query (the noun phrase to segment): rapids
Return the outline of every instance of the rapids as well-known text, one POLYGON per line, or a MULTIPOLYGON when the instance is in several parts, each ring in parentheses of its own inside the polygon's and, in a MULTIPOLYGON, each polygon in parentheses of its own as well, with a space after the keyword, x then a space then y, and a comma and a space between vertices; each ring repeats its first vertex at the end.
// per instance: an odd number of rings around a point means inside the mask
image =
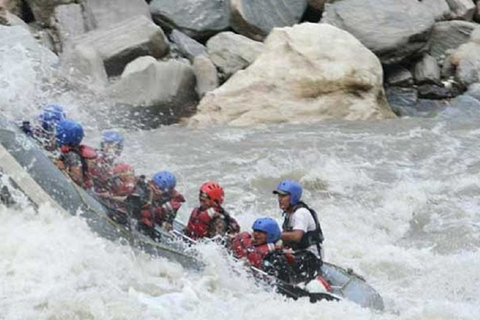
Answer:
MULTIPOLYGON (((365 278, 384 298, 386 310, 381 313, 362 308, 348 301, 311 304, 305 299, 293 301, 257 287, 239 266, 232 272, 231 264, 214 245, 203 245, 200 249, 207 267, 199 273, 185 269, 175 262, 150 257, 119 242, 110 242, 92 233, 81 218, 61 215, 52 208, 42 206, 37 213, 25 203, 15 208, 0 207, 0 319, 273 319, 477 319, 480 312, 480 201, 480 154, 480 110, 459 110, 451 109, 433 119, 401 119, 379 122, 325 122, 313 125, 282 125, 239 128, 217 127, 194 130, 177 125, 150 130, 121 129, 127 139, 123 160, 135 165, 137 172, 149 175, 166 168, 175 173, 179 182, 178 189, 188 198, 178 217, 184 222, 197 202, 198 187, 207 180, 217 180, 226 190, 226 207, 246 230, 259 216, 271 216, 281 221, 276 199, 271 192, 282 178, 300 179, 305 189, 303 199, 318 212, 326 239, 325 246, 326 260, 345 267, 351 267, 365 278)), ((86 142, 96 146, 105 121, 97 121, 94 99, 35 76, 31 64, 8 63, 0 59, 0 111, 12 119, 35 117, 37 103, 54 102, 64 104, 68 114, 88 126, 86 142)))

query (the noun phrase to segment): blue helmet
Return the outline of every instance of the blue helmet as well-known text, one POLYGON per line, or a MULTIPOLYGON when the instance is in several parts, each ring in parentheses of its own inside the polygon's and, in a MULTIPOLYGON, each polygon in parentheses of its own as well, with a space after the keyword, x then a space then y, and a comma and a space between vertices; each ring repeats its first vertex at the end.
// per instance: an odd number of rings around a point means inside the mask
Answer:
POLYGON ((83 138, 84 134, 83 128, 78 122, 71 120, 65 119, 58 122, 57 126, 57 130, 56 134, 57 144, 61 146, 65 145, 69 145, 76 146, 80 144, 83 138))
POLYGON ((113 151, 116 155, 120 155, 123 149, 124 143, 124 137, 117 131, 111 130, 107 130, 102 132, 102 136, 101 140, 100 147, 102 151, 106 151, 107 147, 105 146, 108 145, 114 146, 114 150, 113 151))
POLYGON ((302 187, 298 182, 291 180, 282 180, 277 187, 278 188, 272 192, 275 194, 281 194, 279 195, 289 194, 290 196, 290 201, 289 201, 291 205, 296 205, 300 201, 302 194, 302 187))
POLYGON ((252 227, 253 231, 261 231, 267 233, 267 243, 273 243, 277 242, 280 238, 281 236, 281 232, 280 228, 278 224, 274 219, 270 218, 266 217, 268 218, 258 218, 254 223, 252 227))
POLYGON ((62 107, 58 105, 52 105, 54 104, 45 106, 39 116, 39 119, 41 127, 45 130, 51 132, 53 132, 58 122, 66 118, 66 116, 62 107))
POLYGON ((157 172, 153 177, 152 179, 154 183, 159 189, 164 190, 173 189, 176 185, 176 179, 174 175, 169 171, 160 171, 162 172, 157 172))

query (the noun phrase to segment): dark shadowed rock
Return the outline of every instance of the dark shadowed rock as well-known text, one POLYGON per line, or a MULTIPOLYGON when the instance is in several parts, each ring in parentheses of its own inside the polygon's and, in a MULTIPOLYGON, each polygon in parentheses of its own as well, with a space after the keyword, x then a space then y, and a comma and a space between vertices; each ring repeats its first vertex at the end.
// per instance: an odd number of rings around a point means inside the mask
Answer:
POLYGON ((417 54, 425 49, 430 31, 434 23, 434 16, 429 10, 425 10, 419 1, 403 0, 343 0, 326 5, 325 13, 322 22, 334 25, 351 33, 378 56, 383 64, 395 64, 410 56, 417 54))
POLYGON ((96 30, 74 39, 72 46, 72 51, 78 46, 94 48, 98 52, 104 63, 108 75, 113 76, 121 74, 126 64, 140 56, 149 55, 159 59, 168 53, 169 45, 161 28, 157 26, 150 20, 143 16, 137 16, 108 27, 110 28, 96 30))
POLYGON ((207 43, 208 54, 213 62, 217 67, 227 78, 239 70, 243 69, 250 65, 264 50, 264 44, 260 42, 252 40, 246 37, 230 32, 222 32, 209 39, 207 43))
POLYGON ((76 37, 85 33, 86 31, 82 13, 82 7, 78 4, 70 4, 68 5, 61 5, 56 7, 54 12, 54 16, 55 20, 54 27, 56 28, 59 39, 63 47, 67 42, 76 37))
POLYGON ((264 0, 260 1, 256 0, 231 0, 232 13, 231 20, 231 27, 237 32, 250 38, 257 40, 262 40, 274 27, 280 27, 291 26, 299 22, 308 5, 307 0, 264 0))
POLYGON ((207 37, 219 32, 225 30, 229 27, 230 13, 229 1, 221 0, 153 0, 150 4, 150 11, 153 18, 156 23, 168 29, 177 29, 192 37, 197 39, 207 37))
POLYGON ((108 89, 107 94, 113 101, 121 105, 127 105, 132 112, 136 112, 143 114, 153 115, 158 118, 153 122, 164 123, 170 123, 178 121, 180 117, 189 116, 194 111, 198 99, 195 90, 195 78, 193 69, 187 61, 182 62, 174 60, 162 61, 157 61, 152 57, 146 56, 139 58, 127 65, 124 72, 119 80, 108 89))
POLYGON ((450 106, 450 105, 449 101, 445 100, 435 100, 423 99, 419 99, 414 107, 416 111, 416 116, 425 117, 433 117, 437 115, 448 107, 450 106))
POLYGON ((193 39, 181 32, 177 30, 173 30, 169 36, 170 41, 174 44, 174 48, 183 56, 187 58, 192 62, 195 57, 207 55, 207 50, 205 46, 193 39))
POLYGON ((386 83, 391 86, 398 86, 402 87, 409 86, 413 84, 413 77, 410 71, 404 67, 400 65, 394 65, 390 66, 385 67, 385 73, 386 83))
POLYGON ((26 0, 26 1, 31 9, 36 21, 40 23, 48 25, 50 23, 50 19, 53 13, 56 6, 63 4, 72 4, 76 2, 75 0, 26 0))
POLYGON ((417 87, 418 92, 418 96, 421 98, 435 100, 439 100, 451 98, 456 96, 461 93, 457 88, 453 87, 449 89, 440 84, 439 85, 433 84, 423 84, 417 87))
POLYGON ((151 20, 148 4, 143 0, 82 0, 84 5, 85 14, 85 18, 88 23, 89 30, 108 27, 119 22, 120 21, 137 16, 142 15, 151 20))
POLYGON ((449 49, 455 49, 462 44, 468 42, 470 35, 477 25, 474 23, 463 21, 446 21, 435 23, 434 27, 433 27, 429 42, 430 49, 429 50, 429 54, 433 57, 437 59, 441 58, 445 55, 445 51, 449 49))
POLYGON ((447 0, 451 10, 451 18, 454 19, 459 19, 463 20, 470 21, 472 20, 475 13, 475 9, 476 9, 475 3, 471 0, 447 0))
POLYGON ((389 104, 393 111, 398 115, 404 116, 408 114, 409 115, 414 115, 402 110, 409 110, 409 108, 414 108, 415 104, 417 103, 418 97, 416 89, 412 88, 394 87, 390 87, 385 90, 386 92, 386 97, 389 104))
POLYGON ((421 60, 414 66, 414 76, 416 84, 429 83, 437 83, 440 79, 440 68, 438 64, 436 59, 426 53, 421 60))

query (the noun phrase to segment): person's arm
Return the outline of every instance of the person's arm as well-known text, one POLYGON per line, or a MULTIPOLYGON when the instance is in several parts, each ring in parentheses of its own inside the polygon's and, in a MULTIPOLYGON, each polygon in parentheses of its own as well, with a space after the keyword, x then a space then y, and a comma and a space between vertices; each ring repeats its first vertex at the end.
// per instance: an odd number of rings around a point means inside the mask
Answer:
POLYGON ((299 243, 301 240, 304 234, 307 230, 308 222, 307 218, 310 213, 307 209, 301 208, 296 211, 291 218, 292 218, 292 231, 283 231, 281 237, 282 241, 299 243))

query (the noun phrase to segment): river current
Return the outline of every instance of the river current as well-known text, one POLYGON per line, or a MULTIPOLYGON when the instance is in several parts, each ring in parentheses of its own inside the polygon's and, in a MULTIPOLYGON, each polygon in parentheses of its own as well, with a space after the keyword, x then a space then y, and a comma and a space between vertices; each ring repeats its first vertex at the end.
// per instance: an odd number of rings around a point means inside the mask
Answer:
MULTIPOLYGON (((318 212, 326 240, 324 244, 326 260, 344 267, 350 267, 363 276, 384 298, 386 309, 382 312, 364 309, 348 301, 310 304, 306 298, 294 301, 260 288, 239 268, 234 272, 221 251, 214 244, 200 247, 206 267, 202 272, 185 269, 173 261, 151 257, 119 242, 110 242, 91 232, 82 218, 62 215, 50 207, 41 207, 38 213, 26 204, 13 208, 0 207, 0 319, 276 319, 477 319, 480 312, 480 253, 480 158, 480 110, 450 109, 434 118, 399 119, 377 122, 325 122, 313 125, 274 125, 249 128, 215 127, 194 130, 179 125, 149 130, 121 128, 127 140, 122 160, 135 165, 137 173, 150 175, 165 168, 174 172, 179 182, 178 189, 188 198, 178 215, 184 222, 198 201, 198 187, 207 180, 217 180, 226 190, 225 206, 238 220, 245 231, 257 217, 270 216, 282 220, 273 190, 280 179, 289 178, 300 180, 304 187, 303 200, 318 212)), ((92 101, 63 88, 56 90, 44 85, 29 65, 8 64, 0 62, 0 92, 3 98, 0 109, 10 119, 33 117, 38 103, 51 101, 65 105, 68 115, 84 123, 87 128, 86 142, 96 146, 104 123, 96 122, 92 101)))

